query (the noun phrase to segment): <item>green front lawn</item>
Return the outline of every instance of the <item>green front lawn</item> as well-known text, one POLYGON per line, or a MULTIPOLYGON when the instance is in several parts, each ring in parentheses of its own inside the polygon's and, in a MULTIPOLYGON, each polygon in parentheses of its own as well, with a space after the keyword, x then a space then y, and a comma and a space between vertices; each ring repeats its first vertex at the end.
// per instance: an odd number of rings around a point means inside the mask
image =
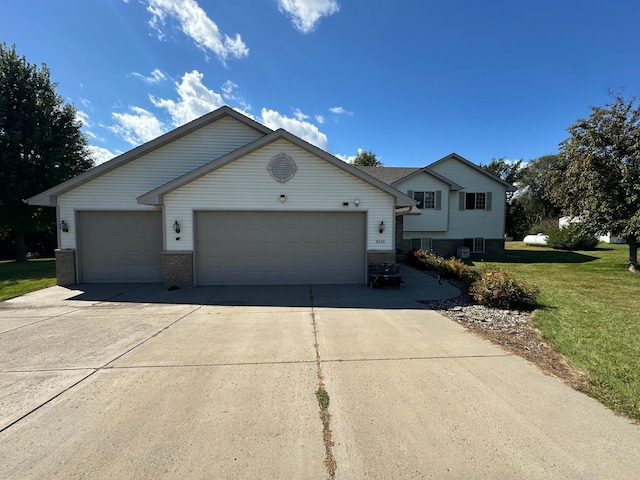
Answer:
POLYGON ((25 262, 5 261, 0 261, 0 301, 6 300, 12 298, 37 290, 51 286, 56 284, 55 271, 55 259, 38 259, 25 262))
POLYGON ((518 278, 536 285, 542 290, 539 298, 540 308, 535 311, 534 324, 548 341, 574 365, 588 373, 590 381, 587 392, 615 411, 640 422, 640 274, 627 272, 628 249, 627 245, 610 245, 601 243, 596 251, 563 252, 544 247, 529 247, 520 242, 508 242, 505 257, 497 261, 491 260, 483 263, 504 268, 510 271, 518 278))

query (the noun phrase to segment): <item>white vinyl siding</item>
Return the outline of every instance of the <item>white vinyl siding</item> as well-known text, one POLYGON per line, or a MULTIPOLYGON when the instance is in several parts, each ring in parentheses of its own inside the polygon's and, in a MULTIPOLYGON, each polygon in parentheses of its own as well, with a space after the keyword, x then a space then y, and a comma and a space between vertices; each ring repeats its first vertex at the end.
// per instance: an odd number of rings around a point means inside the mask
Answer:
POLYGON ((180 240, 176 240, 177 236, 169 233, 165 241, 167 250, 192 250, 194 246, 194 211, 260 211, 359 212, 366 213, 367 219, 366 234, 368 250, 394 250, 393 229, 388 227, 382 235, 378 230, 380 222, 394 226, 395 214, 394 197, 284 140, 278 140, 169 193, 164 197, 165 213, 165 230, 170 233, 175 220, 181 224, 180 240), (283 152, 294 160, 297 168, 295 176, 285 183, 279 183, 272 178, 268 170, 270 159, 283 152), (280 195, 285 195, 286 201, 282 204, 280 195), (357 199, 360 205, 355 205, 357 199))
MULTIPOLYGON (((452 207, 449 212, 449 226, 447 234, 443 236, 435 233, 430 236, 434 238, 453 238, 457 239, 470 238, 503 239, 504 235, 505 209, 505 196, 506 190, 505 186, 486 176, 458 160, 451 158, 436 165, 428 167, 437 173, 465 188, 461 191, 449 193, 449 203, 452 207), (485 193, 485 210, 468 210, 464 208, 466 204, 466 193, 485 193)), ((410 230, 405 227, 406 231, 410 230)))
POLYGON ((410 215, 404 216, 404 231, 420 232, 422 231, 439 232, 446 232, 448 225, 449 195, 449 185, 432 176, 425 173, 421 173, 406 180, 394 185, 398 190, 406 193, 410 197, 415 198, 415 192, 432 192, 434 199, 434 208, 421 209, 421 215, 410 215))
POLYGON ((216 121, 143 156, 102 175, 58 197, 59 218, 69 224, 69 232, 61 236, 60 248, 76 248, 75 212, 81 210, 108 210, 159 211, 157 207, 138 204, 137 197, 192 170, 263 136, 264 134, 230 117, 224 117, 216 121))

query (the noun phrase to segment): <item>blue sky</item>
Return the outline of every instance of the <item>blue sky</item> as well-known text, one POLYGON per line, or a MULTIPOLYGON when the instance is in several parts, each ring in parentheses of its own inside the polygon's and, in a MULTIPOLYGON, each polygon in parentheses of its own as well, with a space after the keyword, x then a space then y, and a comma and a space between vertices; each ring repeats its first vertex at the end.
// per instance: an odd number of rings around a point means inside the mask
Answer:
POLYGON ((557 151, 557 144, 567 136, 566 128, 578 118, 588 116, 590 105, 602 105, 609 100, 608 89, 625 88, 626 95, 640 95, 640 50, 637 36, 640 5, 636 0, 591 1, 559 0, 518 1, 300 0, 24 0, 7 2, 0 17, 0 41, 12 45, 33 64, 47 63, 60 94, 77 107, 98 163, 227 103, 273 129, 281 127, 346 160, 360 149, 373 151, 387 166, 424 166, 454 151, 478 164, 500 157, 528 160, 557 151))

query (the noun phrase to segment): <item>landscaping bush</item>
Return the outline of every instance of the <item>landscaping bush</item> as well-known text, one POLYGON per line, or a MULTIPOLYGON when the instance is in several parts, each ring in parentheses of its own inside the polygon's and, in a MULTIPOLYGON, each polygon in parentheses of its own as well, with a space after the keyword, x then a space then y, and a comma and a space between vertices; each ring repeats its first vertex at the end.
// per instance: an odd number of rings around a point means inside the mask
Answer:
POLYGON ((535 234, 542 233, 547 234, 551 230, 558 227, 558 218, 545 218, 530 227, 528 233, 532 235, 537 235, 535 234))
POLYGON ((463 280, 469 284, 472 281, 476 274, 475 270, 461 260, 454 257, 448 259, 438 256, 433 253, 423 250, 417 250, 410 253, 408 258, 409 263, 418 269, 430 271, 434 271, 440 274, 441 278, 448 279, 458 279, 463 280))
POLYGON ((528 310, 535 307, 539 289, 524 282, 516 279, 506 270, 495 268, 489 268, 480 271, 478 278, 474 281, 469 290, 470 295, 479 303, 486 306, 495 308, 508 309, 516 308, 528 310))
POLYGON ((547 244, 550 248, 565 250, 592 250, 598 245, 598 239, 593 235, 585 232, 581 229, 579 224, 571 224, 562 228, 556 227, 549 229, 547 233, 548 237, 547 244))

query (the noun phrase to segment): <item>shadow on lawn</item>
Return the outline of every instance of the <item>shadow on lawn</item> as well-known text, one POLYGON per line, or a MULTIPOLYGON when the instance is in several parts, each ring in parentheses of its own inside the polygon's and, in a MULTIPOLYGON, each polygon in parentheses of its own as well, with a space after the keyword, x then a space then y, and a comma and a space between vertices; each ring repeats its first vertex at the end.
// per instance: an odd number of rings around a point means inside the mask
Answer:
POLYGON ((547 263, 559 263, 574 264, 590 262, 599 259, 597 257, 569 251, 554 251, 510 250, 503 255, 491 257, 484 257, 483 261, 494 261, 503 263, 524 264, 547 263))

